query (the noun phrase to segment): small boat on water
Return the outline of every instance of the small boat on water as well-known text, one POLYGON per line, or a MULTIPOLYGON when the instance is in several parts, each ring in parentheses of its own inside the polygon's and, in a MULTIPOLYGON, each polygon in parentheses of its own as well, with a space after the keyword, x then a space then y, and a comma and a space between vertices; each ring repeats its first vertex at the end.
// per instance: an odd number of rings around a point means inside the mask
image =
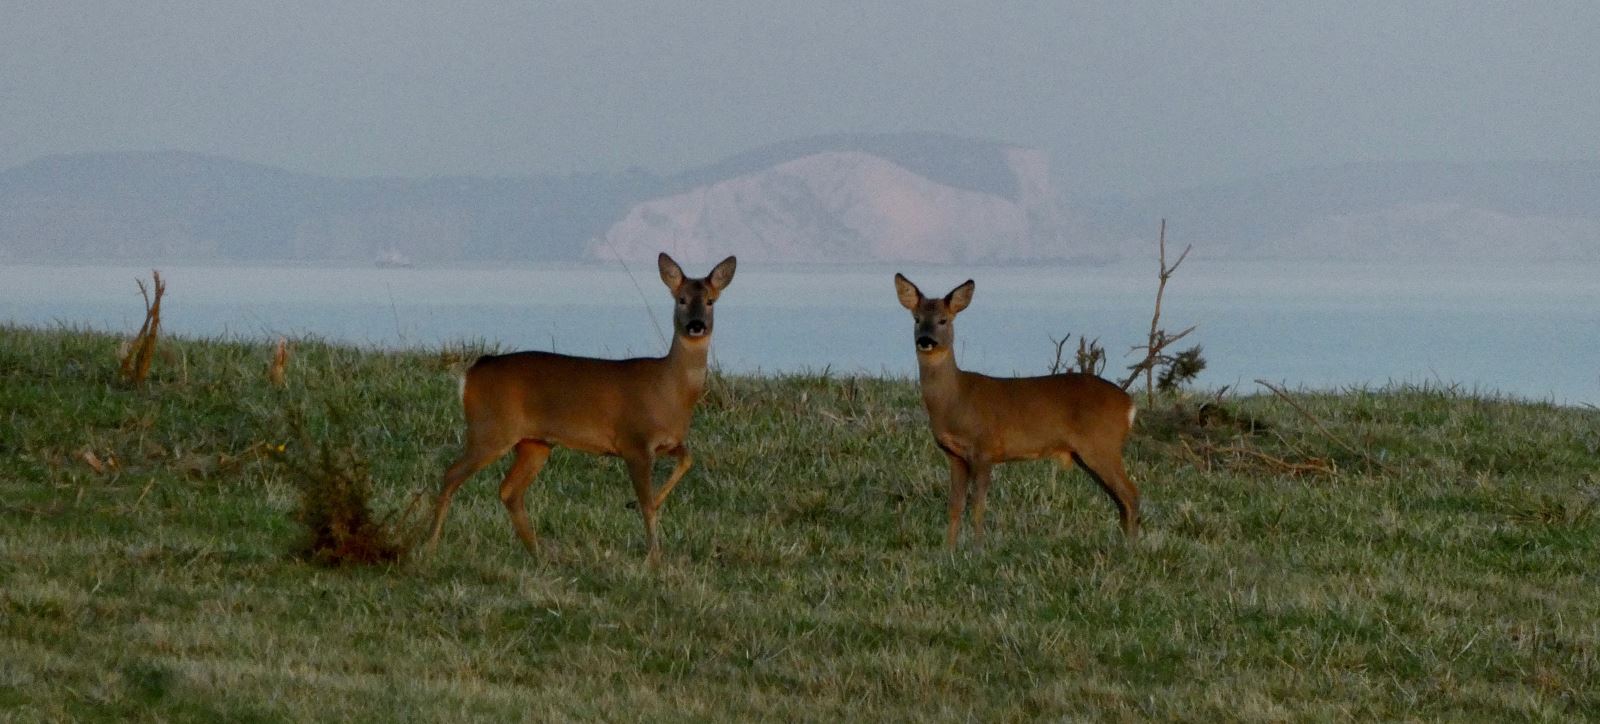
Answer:
POLYGON ((377 256, 374 263, 381 268, 412 268, 415 264, 410 258, 402 253, 394 247, 390 247, 377 256))

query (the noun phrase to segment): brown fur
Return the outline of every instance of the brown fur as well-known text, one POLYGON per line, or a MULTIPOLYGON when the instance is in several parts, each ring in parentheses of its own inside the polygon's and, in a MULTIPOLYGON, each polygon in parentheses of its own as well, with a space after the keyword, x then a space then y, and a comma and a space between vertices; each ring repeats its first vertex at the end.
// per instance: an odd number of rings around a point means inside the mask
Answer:
POLYGON ((969 280, 942 298, 928 299, 905 276, 896 274, 897 298, 913 314, 918 352, 920 387, 936 443, 947 455, 951 468, 947 545, 954 547, 967 501, 969 480, 973 483, 971 516, 974 536, 981 541, 986 500, 993 465, 1011 461, 1050 458, 1069 468, 1076 460, 1107 492, 1119 509, 1122 527, 1129 537, 1137 536, 1139 520, 1139 491, 1123 470, 1122 450, 1132 424, 1134 406, 1131 397, 1111 383, 1093 375, 1074 373, 1022 378, 998 378, 959 370, 953 357, 954 319, 971 301, 975 285, 969 280))

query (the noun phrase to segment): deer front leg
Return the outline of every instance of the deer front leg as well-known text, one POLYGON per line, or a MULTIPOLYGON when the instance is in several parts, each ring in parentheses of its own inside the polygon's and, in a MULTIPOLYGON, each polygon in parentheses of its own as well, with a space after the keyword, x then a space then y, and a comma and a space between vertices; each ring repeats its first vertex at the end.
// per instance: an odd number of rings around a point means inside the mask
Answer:
POLYGON ((676 463, 668 478, 661 488, 654 496, 654 508, 659 509, 664 503, 668 495, 690 468, 693 463, 693 457, 684 445, 680 444, 664 453, 677 459, 676 463))
POLYGON ((984 538, 984 518, 986 507, 986 498, 991 482, 992 465, 986 462, 979 462, 972 465, 974 484, 971 517, 973 525, 973 539, 981 545, 984 538))
POLYGON ((966 503, 968 478, 970 471, 967 461, 954 455, 947 455, 950 463, 950 482, 948 504, 948 512, 949 520, 947 532, 947 548, 955 548, 958 537, 961 519, 966 503))
POLYGON ((639 509, 643 519, 645 529, 648 560, 653 563, 659 560, 659 546, 657 534, 657 511, 652 482, 653 455, 647 451, 628 454, 625 459, 634 488, 639 509))

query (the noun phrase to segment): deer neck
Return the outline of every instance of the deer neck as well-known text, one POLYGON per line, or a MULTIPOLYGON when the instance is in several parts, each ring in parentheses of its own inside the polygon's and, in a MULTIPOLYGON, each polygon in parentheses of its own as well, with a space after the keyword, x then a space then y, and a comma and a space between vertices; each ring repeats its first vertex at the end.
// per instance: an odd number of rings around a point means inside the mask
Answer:
POLYGON ((961 373, 955 362, 953 352, 947 351, 941 353, 928 355, 919 355, 919 382, 925 405, 930 414, 937 416, 948 407, 958 401, 961 373))
POLYGON ((706 338, 702 341, 687 341, 681 336, 675 335, 668 353, 665 359, 666 383, 682 392, 686 396, 692 399, 698 399, 705 387, 706 381, 710 340, 706 338))

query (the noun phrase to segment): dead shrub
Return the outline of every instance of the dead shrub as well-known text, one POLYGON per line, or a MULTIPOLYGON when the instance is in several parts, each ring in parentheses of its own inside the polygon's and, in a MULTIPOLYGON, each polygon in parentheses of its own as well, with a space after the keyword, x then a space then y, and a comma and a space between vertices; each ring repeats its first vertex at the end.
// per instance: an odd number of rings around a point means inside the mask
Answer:
POLYGON ((370 469, 349 431, 348 416, 336 405, 328 404, 325 429, 315 440, 309 430, 310 424, 302 410, 291 411, 287 417, 293 444, 277 447, 275 458, 288 472, 299 493, 299 502, 293 518, 305 528, 306 535, 295 550, 296 556, 324 566, 366 565, 396 562, 404 556, 409 548, 393 515, 378 520, 372 511, 370 501, 373 487, 370 469))

